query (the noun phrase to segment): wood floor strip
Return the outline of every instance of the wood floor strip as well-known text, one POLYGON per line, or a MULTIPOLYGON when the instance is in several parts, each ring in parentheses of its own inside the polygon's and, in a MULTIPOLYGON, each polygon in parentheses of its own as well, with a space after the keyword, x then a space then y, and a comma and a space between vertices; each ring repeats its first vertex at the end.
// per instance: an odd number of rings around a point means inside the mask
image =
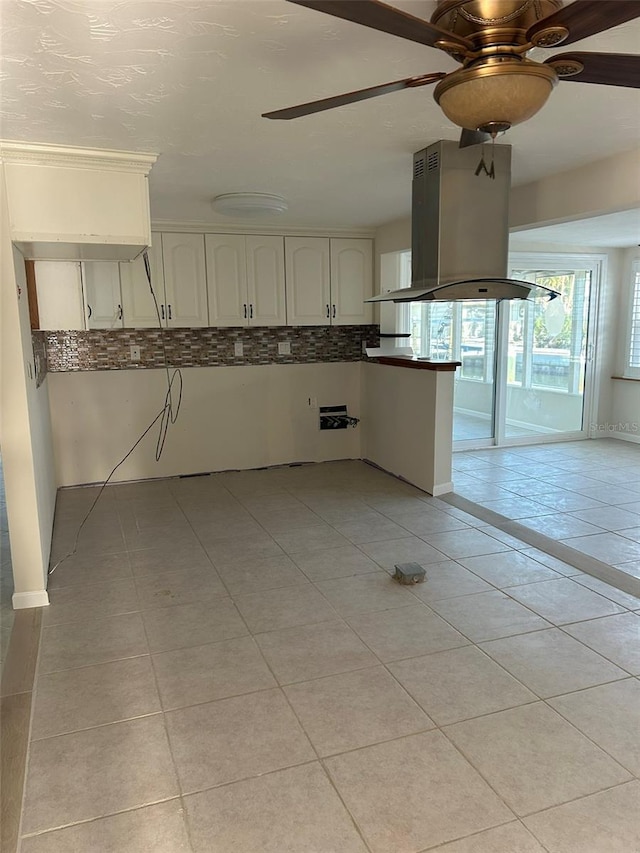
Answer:
POLYGON ((32 695, 31 691, 7 696, 0 698, 0 785, 2 793, 0 808, 0 849, 5 853, 15 853, 18 843, 21 811, 29 736, 29 730, 32 695))
POLYGON ((0 687, 0 789, 2 793, 0 800, 0 850, 4 853, 15 853, 18 847, 21 812, 28 750, 33 686, 37 662, 42 620, 42 610, 37 608, 16 611, 0 687))
POLYGON ((630 595, 640 598, 640 579, 569 546, 536 531, 519 522, 510 519, 492 510, 454 493, 439 496, 441 500, 478 518, 538 549, 630 595))

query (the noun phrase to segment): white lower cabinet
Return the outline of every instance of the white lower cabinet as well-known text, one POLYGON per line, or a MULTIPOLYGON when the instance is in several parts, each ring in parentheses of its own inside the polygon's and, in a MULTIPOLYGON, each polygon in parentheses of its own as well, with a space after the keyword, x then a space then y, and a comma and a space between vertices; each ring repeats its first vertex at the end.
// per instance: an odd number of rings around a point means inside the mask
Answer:
POLYGON ((50 261, 35 261, 34 268, 39 318, 39 328, 45 330, 83 330, 85 326, 85 315, 81 271, 79 262, 50 261))
POLYGON ((120 280, 120 271, 118 262, 84 262, 82 266, 84 288, 86 329, 103 329, 122 328, 124 324, 120 280))
POLYGON ((373 293, 373 247, 371 239, 362 238, 350 239, 287 237, 285 241, 286 250, 287 292, 287 312, 289 325, 351 325, 372 323, 372 306, 364 303, 373 293))
POLYGON ((209 313, 209 324, 213 326, 273 326, 286 324, 285 277, 284 268, 284 238, 279 236, 256 236, 207 234, 205 238, 209 313))

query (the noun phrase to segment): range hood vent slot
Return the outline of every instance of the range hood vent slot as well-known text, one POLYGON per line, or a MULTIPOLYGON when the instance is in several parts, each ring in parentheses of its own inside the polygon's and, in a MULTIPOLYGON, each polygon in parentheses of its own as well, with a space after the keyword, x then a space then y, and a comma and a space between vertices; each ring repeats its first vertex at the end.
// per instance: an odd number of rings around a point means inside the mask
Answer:
POLYGON ((438 170, 440 167, 440 157, 439 152, 437 150, 429 152, 427 160, 427 171, 432 172, 438 170))

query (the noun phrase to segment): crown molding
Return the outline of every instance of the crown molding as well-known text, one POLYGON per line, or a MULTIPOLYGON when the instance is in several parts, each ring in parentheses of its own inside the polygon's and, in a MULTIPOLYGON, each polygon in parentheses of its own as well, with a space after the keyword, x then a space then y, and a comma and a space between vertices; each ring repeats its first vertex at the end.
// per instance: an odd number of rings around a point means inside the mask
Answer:
POLYGON ((290 226, 275 223, 257 224, 255 219, 249 220, 242 224, 217 223, 193 221, 178 221, 154 219, 150 229, 156 232, 198 233, 256 235, 263 235, 267 234, 283 236, 314 236, 344 238, 373 238, 376 232, 376 228, 327 228, 290 226))
POLYGON ((42 165, 56 167, 138 173, 146 176, 157 159, 158 155, 154 153, 137 152, 101 149, 97 149, 29 143, 6 140, 0 140, 0 161, 13 164, 42 165))

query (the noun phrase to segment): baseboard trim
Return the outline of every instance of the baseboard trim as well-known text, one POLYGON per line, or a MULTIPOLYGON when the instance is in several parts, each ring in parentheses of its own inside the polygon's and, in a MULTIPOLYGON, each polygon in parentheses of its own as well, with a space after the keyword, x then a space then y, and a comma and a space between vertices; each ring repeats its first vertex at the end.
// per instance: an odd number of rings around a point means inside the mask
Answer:
POLYGON ((50 602, 47 590, 39 590, 30 592, 14 593, 12 597, 13 608, 17 610, 48 606, 50 602))
POLYGON ((626 432, 616 430, 611 433, 611 437, 616 439, 634 443, 640 443, 640 435, 635 434, 631 434, 626 432))
POLYGON ((437 497, 442 495, 447 494, 452 492, 454 487, 453 482, 450 482, 442 484, 436 485, 433 487, 432 496, 437 497))

